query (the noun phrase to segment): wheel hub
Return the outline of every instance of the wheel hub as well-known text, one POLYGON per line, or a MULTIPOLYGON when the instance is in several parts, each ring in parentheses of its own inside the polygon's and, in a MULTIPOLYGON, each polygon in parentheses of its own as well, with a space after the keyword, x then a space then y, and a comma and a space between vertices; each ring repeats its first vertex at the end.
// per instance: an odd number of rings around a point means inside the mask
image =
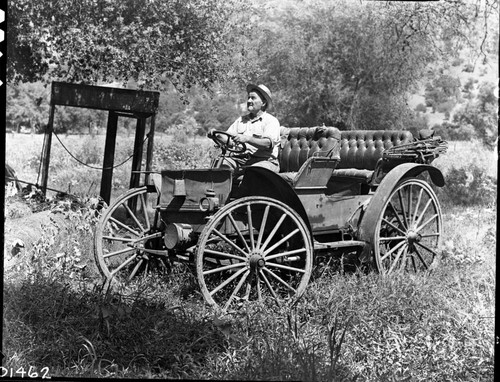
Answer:
POLYGON ((249 259, 249 265, 252 270, 257 270, 263 268, 265 265, 265 261, 262 255, 257 253, 255 253, 251 255, 249 259))
POLYGON ((407 239, 410 244, 412 244, 421 240, 421 235, 417 233, 417 232, 413 230, 409 230, 407 234, 407 239))

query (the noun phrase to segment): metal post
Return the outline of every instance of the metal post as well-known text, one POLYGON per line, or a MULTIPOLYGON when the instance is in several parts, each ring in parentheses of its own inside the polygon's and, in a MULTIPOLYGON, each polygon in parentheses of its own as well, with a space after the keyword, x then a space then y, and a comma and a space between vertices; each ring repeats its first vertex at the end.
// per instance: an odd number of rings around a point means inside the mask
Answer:
POLYGON ((145 184, 149 184, 150 175, 149 173, 152 169, 152 164, 154 145, 155 122, 155 115, 154 113, 151 117, 150 124, 150 132, 149 132, 147 148, 146 166, 145 170, 147 171, 145 177, 145 184))
POLYGON ((46 195, 46 193, 48 182, 48 173, 50 161, 50 156, 52 137, 53 126, 55 105, 51 103, 49 114, 49 120, 47 126, 45 130, 44 141, 42 156, 42 168, 41 187, 43 195, 46 195))
POLYGON ((135 172, 141 170, 142 159, 143 149, 143 143, 145 132, 146 123, 145 122, 145 118, 142 117, 137 119, 137 125, 135 137, 134 146, 132 166, 132 172, 130 182, 130 189, 139 187, 140 174, 135 172))
POLYGON ((118 116, 114 111, 109 111, 106 136, 102 175, 101 184, 100 195, 105 202, 109 205, 110 201, 112 185, 113 168, 114 164, 114 159, 116 140, 118 116))

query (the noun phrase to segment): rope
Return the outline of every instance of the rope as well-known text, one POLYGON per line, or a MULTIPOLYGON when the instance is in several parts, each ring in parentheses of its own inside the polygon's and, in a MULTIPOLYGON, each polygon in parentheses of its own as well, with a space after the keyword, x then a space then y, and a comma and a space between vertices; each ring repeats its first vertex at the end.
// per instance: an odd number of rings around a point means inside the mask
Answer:
MULTIPOLYGON (((20 180, 16 178, 9 176, 5 176, 5 179, 9 181, 16 182, 18 182, 34 186, 38 189, 40 187, 37 182, 37 184, 36 184, 26 181, 20 180)), ((60 193, 58 194, 66 195, 71 197, 78 198, 78 197, 74 195, 57 189, 46 187, 46 189, 52 191, 60 193)))
POLYGON ((74 156, 66 147, 55 132, 53 132, 59 142, 69 155, 76 161, 82 165, 93 169, 100 170, 108 170, 113 169, 119 167, 123 165, 138 153, 140 148, 142 148, 142 147, 148 138, 150 133, 147 134, 142 143, 142 146, 138 147, 136 152, 134 152, 127 158, 122 162, 118 164, 111 167, 99 167, 88 165, 89 164, 83 162, 74 156))

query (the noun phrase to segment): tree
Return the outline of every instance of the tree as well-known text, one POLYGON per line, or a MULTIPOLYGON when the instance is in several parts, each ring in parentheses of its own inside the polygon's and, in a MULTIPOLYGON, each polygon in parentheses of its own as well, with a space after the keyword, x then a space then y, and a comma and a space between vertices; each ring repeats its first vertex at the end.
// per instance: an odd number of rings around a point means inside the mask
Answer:
MULTIPOLYGON (((472 46, 476 41, 471 38, 482 31, 477 22, 483 15, 482 10, 490 10, 498 4, 486 2, 486 8, 479 3, 475 4, 463 1, 419 2, 365 2, 314 0, 296 0, 280 6, 273 3, 257 10, 256 26, 264 32, 257 48, 259 62, 263 71, 262 79, 278 90, 276 106, 281 122, 291 125, 335 124, 340 121, 352 128, 363 126, 381 127, 374 117, 394 106, 398 111, 405 102, 404 98, 424 76, 430 64, 446 57, 455 55, 458 47, 468 44, 472 46), (368 103, 376 107, 373 114, 363 106, 368 103)), ((404 123, 398 113, 392 113, 390 124, 383 122, 385 128, 397 127, 404 123)))
POLYGON ((454 107, 461 95, 460 88, 461 84, 459 79, 448 75, 440 75, 439 77, 435 78, 432 84, 429 83, 426 88, 425 95, 427 105, 433 107, 434 111, 444 112, 449 111, 454 107))
POLYGON ((230 60, 234 55, 230 37, 239 31, 241 23, 235 23, 235 17, 247 8, 241 0, 61 0, 10 0, 8 6, 8 30, 7 49, 8 53, 7 78, 10 82, 62 80, 70 82, 95 84, 100 81, 109 82, 117 80, 126 84, 128 80, 135 80, 139 85, 152 89, 164 89, 169 81, 180 90, 184 91, 195 84, 208 88, 214 82, 224 80, 230 72, 230 60))
POLYGON ((497 142, 498 136, 498 116, 497 111, 498 103, 498 99, 495 95, 495 86, 490 83, 483 83, 479 88, 479 93, 476 101, 470 101, 458 110, 453 117, 454 124, 460 127, 468 126, 474 130, 477 137, 489 148, 493 148, 497 142))
POLYGON ((49 91, 40 83, 27 83, 16 86, 7 86, 6 115, 6 124, 18 132, 21 124, 34 129, 42 130, 41 127, 47 120, 49 105, 49 91))

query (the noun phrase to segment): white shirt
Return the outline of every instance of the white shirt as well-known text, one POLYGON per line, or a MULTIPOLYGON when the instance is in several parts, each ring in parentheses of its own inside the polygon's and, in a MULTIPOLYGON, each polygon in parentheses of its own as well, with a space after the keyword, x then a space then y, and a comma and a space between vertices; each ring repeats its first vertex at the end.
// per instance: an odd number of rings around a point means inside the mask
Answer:
POLYGON ((255 157, 268 158, 272 156, 277 159, 279 149, 280 137, 280 124, 277 118, 264 111, 261 115, 253 119, 251 119, 250 115, 246 115, 239 118, 228 128, 227 132, 231 134, 241 134, 258 138, 267 138, 271 141, 269 147, 265 149, 259 149, 251 144, 246 144, 248 153, 255 157))

